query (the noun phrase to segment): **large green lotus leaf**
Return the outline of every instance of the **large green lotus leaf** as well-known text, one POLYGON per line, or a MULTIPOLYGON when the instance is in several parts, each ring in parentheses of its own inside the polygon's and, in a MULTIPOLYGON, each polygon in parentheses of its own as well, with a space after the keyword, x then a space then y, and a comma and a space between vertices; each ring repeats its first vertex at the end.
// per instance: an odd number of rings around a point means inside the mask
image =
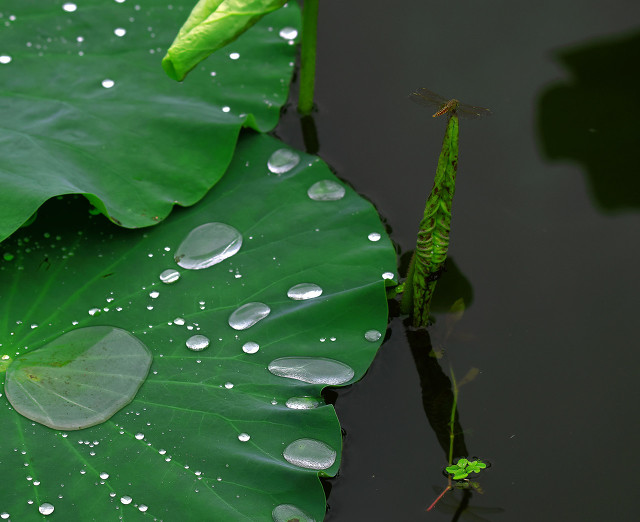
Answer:
MULTIPOLYGON (((133 334, 154 356, 148 375, 131 402, 103 423, 76 431, 56 431, 17 413, 2 390, 0 453, 0 511, 19 521, 39 520, 39 508, 62 520, 132 520, 150 517, 166 520, 269 520, 276 506, 295 506, 313 520, 323 519, 326 501, 317 474, 335 475, 341 455, 341 432, 333 407, 325 404, 320 393, 326 383, 348 384, 362 377, 380 345, 387 321, 385 279, 395 274, 395 252, 374 207, 336 179, 318 158, 292 152, 270 136, 243 133, 228 173, 197 206, 176 210, 161 226, 143 230, 122 229, 97 216, 90 217, 83 198, 56 198, 44 205, 36 221, 4 242, 0 259, 0 374, 5 382, 18 361, 58 360, 35 354, 63 344, 60 338, 84 329, 109 326, 133 334), (177 265, 206 266, 203 242, 180 246, 188 236, 191 242, 202 231, 218 231, 230 246, 216 249, 219 263, 189 270, 177 265), (250 327, 236 312, 250 303, 264 303, 271 312, 250 327), (160 274, 172 269, 181 276, 171 284, 161 281, 160 274), (224 235, 235 228, 243 237, 239 251, 232 235, 224 235), (209 346, 197 352, 186 347, 203 348, 194 335, 206 336, 209 346)), ((38 402, 45 410, 58 407, 46 397, 38 402)), ((296 510, 281 507, 285 520, 295 516, 296 510)), ((101 374, 108 374, 113 364, 105 360, 101 374)), ((63 377, 73 379, 63 363, 63 377)))
POLYGON ((0 56, 0 185, 0 241, 22 225, 43 202, 57 194, 86 193, 92 202, 115 222, 129 228, 153 225, 167 216, 174 204, 193 205, 220 179, 231 161, 239 131, 245 125, 264 132, 275 127, 280 108, 287 98, 296 48, 278 33, 285 27, 299 27, 299 8, 294 4, 269 15, 225 49, 221 50, 193 71, 188 82, 180 85, 166 77, 160 61, 192 6, 191 0, 178 0, 167 3, 156 0, 79 0, 75 3, 49 0, 4 0, 1 7, 0 56))

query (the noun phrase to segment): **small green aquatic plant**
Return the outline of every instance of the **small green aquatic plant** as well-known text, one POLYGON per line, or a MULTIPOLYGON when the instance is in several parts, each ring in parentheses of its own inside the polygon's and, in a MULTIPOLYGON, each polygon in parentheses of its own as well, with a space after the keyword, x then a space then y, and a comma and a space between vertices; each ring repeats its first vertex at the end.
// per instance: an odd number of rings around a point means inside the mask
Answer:
POLYGON ((452 475, 452 480, 460 480, 464 479, 472 473, 480 473, 481 470, 487 467, 486 463, 478 459, 471 461, 465 458, 460 458, 457 463, 446 467, 446 472, 452 475))

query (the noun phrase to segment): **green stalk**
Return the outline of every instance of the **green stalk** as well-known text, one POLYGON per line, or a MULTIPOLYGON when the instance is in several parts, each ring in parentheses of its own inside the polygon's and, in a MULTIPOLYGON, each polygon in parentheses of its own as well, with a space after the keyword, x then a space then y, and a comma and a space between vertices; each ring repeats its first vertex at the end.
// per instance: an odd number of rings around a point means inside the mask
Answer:
POLYGON ((426 204, 423 218, 420 223, 415 253, 414 268, 410 284, 413 288, 413 307, 412 314, 414 327, 423 327, 428 325, 431 299, 439 276, 444 266, 448 251, 452 203, 455 190, 455 181, 457 169, 459 128, 457 115, 453 112, 449 119, 442 146, 433 187, 426 204))
POLYGON ((298 106, 298 111, 304 115, 310 114, 313 108, 315 80, 316 48, 317 32, 318 4, 318 0, 304 0, 302 19, 301 65, 300 72, 300 80, 298 106))
POLYGON ((450 368, 451 375, 453 387, 453 400, 450 419, 450 437, 449 460, 449 466, 452 466, 453 450, 454 439, 455 437, 454 430, 455 418, 457 407, 458 389, 457 384, 453 370, 450 368))

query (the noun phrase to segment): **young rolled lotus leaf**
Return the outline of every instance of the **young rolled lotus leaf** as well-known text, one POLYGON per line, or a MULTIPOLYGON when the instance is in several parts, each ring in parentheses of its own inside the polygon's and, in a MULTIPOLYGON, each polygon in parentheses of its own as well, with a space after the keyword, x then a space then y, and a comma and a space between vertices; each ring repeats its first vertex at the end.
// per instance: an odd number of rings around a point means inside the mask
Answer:
POLYGON ((283 6, 287 0, 199 0, 173 42, 162 61, 162 65, 168 76, 181 82, 191 70, 199 63, 215 51, 231 42, 252 26, 265 15, 283 6))

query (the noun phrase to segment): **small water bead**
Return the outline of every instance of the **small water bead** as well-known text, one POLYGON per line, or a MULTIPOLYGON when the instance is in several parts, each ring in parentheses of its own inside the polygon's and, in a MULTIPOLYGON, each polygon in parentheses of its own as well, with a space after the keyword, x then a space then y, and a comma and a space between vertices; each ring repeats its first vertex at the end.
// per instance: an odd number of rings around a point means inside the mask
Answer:
POLYGON ((352 379, 354 375, 353 369, 347 365, 336 360, 325 358, 303 357, 284 357, 273 360, 268 366, 269 371, 273 374, 277 376, 298 380, 312 384, 340 385, 352 379))
POLYGON ((181 326, 185 324, 185 320, 182 318, 175 318, 173 321, 174 324, 177 325, 181 326))
POLYGON ((300 522, 315 522, 315 520, 304 512, 295 506, 290 504, 282 504, 275 507, 272 512, 272 517, 274 522, 289 522, 293 520, 297 520, 300 522))
POLYGON ((68 3, 63 4, 62 9, 67 12, 75 12, 77 9, 77 5, 73 3, 68 2, 68 3))
POLYGON ((290 27, 285 27, 279 31, 279 36, 282 38, 286 40, 291 40, 295 39, 298 35, 298 31, 294 28, 290 27))
POLYGON ((232 389, 234 386, 234 384, 230 382, 226 382, 224 386, 227 389, 232 389))
POLYGON ((114 34, 119 37, 123 37, 126 33, 126 29, 122 28, 117 28, 114 30, 114 34))
POLYGON ((292 397, 287 400, 285 404, 288 408, 293 409, 301 410, 317 408, 320 404, 315 398, 306 396, 307 397, 292 397))
POLYGON ((295 441, 288 445, 283 454, 284 458, 290 463, 299 467, 307 469, 320 470, 328 469, 334 464, 336 457, 336 451, 325 443, 314 439, 309 439, 303 438, 295 441))
POLYGON ((238 435, 238 439, 243 442, 246 442, 250 440, 250 435, 246 433, 242 433, 238 435))
POLYGON ((378 341, 381 337, 382 333, 377 330, 373 329, 366 332, 365 332, 364 336, 367 341, 373 342, 378 341))
POLYGON ((280 175, 289 171, 296 167, 300 161, 300 156, 296 152, 285 148, 274 151, 268 160, 267 165, 270 172, 280 175))
POLYGON ((144 513, 145 512, 148 510, 148 506, 147 506, 144 504, 140 504, 138 507, 139 511, 144 513))
POLYGON ((109 474, 105 472, 101 472, 100 475, 99 475, 102 480, 105 480, 109 478, 109 474))
POLYGON ((227 323, 235 330, 244 330, 249 328, 268 316, 271 310, 266 304, 259 302, 252 302, 244 305, 235 310, 230 316, 227 323))
POLYGON ((44 515, 49 515, 53 513, 55 508, 52 504, 48 503, 45 502, 40 505, 38 509, 41 514, 44 515))
POLYGON ((127 505, 131 503, 132 502, 132 498, 130 496, 126 495, 120 498, 121 503, 125 505, 127 505))
POLYGON ((382 274, 382 278, 385 279, 394 279, 395 276, 393 272, 385 272, 382 274))
POLYGON ((233 60, 236 60, 240 58, 240 54, 238 52, 234 52, 229 54, 229 58, 233 60))
POLYGON ((201 351, 207 348, 210 344, 210 340, 205 336, 197 334, 191 337, 186 341, 186 345, 190 350, 195 351, 201 351))
POLYGON ((376 242, 380 240, 382 235, 376 232, 373 232, 368 235, 368 239, 373 242, 376 242))
POLYGON ((288 297, 293 300, 305 300, 319 297, 323 292, 322 288, 316 284, 310 283, 300 283, 290 288, 287 293, 288 297))
POLYGON ((7 64, 11 62, 12 61, 12 57, 8 55, 0 55, 0 64, 7 64))
POLYGON ((231 111, 229 110, 231 110, 229 106, 226 106, 222 107, 222 112, 227 113, 231 111))
POLYGON ((102 311, 98 308, 93 308, 88 311, 89 315, 93 316, 98 314, 102 311))
POLYGON ((149 293, 149 297, 153 298, 151 299, 156 299, 161 294, 157 291, 153 291, 149 293))
POLYGON ((192 230, 182 242, 178 248, 174 257, 177 264, 185 269, 197 270, 210 267, 236 254, 242 246, 242 236, 238 230, 231 226, 217 222, 212 222, 201 225, 192 230))
POLYGON ((245 343, 242 347, 243 352, 247 353, 248 354, 253 354, 258 352, 259 348, 259 347, 258 343, 251 341, 245 343))
POLYGON ((309 198, 316 201, 334 201, 342 199, 346 192, 345 187, 333 180, 320 180, 312 185, 307 192, 309 198))
POLYGON ((135 437, 137 440, 141 440, 144 439, 144 434, 142 433, 137 433, 136 432, 135 437))
POLYGON ((175 282, 179 280, 181 274, 177 270, 173 269, 167 269, 162 272, 159 276, 160 281, 166 284, 170 284, 175 282))
POLYGON ((103 87, 108 89, 113 87, 115 84, 115 82, 113 80, 109 79, 104 79, 101 83, 101 84, 103 87))

